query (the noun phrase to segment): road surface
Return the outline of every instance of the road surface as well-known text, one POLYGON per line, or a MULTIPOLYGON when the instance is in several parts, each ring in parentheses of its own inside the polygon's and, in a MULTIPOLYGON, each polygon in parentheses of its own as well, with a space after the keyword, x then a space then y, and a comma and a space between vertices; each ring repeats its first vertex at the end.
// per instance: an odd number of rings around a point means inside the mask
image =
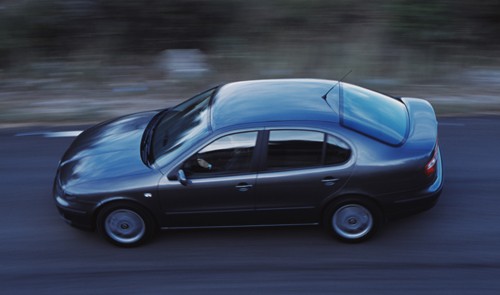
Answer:
POLYGON ((50 135, 71 136, 71 133, 44 133, 48 131, 72 131, 81 129, 45 127, 0 130, 0 236, 0 294, 399 294, 500 294, 500 116, 470 118, 441 118, 439 131, 445 171, 445 186, 440 201, 432 210, 388 224, 375 238, 363 244, 351 245, 338 242, 316 227, 171 231, 162 233, 151 243, 140 248, 123 249, 112 246, 94 233, 74 229, 60 220, 51 196, 51 186, 58 161, 73 137, 46 137, 50 135))

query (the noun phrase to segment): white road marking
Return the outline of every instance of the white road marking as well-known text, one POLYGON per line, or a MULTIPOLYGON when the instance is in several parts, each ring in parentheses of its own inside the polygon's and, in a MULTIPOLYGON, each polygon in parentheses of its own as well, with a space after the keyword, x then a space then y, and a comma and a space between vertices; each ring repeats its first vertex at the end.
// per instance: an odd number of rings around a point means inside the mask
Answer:
POLYGON ((441 123, 440 121, 439 125, 442 126, 465 126, 465 124, 463 123, 441 123))
POLYGON ((74 131, 61 131, 53 132, 49 131, 39 132, 35 132, 19 133, 14 136, 40 136, 48 138, 69 137, 75 137, 79 135, 79 134, 83 132, 82 130, 76 130, 74 131))
POLYGON ((44 137, 75 137, 82 133, 84 131, 80 130, 76 130, 78 131, 67 131, 53 132, 49 132, 45 133, 44 137))

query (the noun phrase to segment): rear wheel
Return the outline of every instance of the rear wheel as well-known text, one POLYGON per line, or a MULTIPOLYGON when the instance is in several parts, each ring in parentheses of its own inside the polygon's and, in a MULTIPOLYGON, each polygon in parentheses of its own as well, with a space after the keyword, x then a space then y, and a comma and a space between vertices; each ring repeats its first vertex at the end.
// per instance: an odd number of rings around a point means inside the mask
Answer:
POLYGON ((370 201, 362 198, 352 197, 336 201, 329 206, 325 211, 323 223, 325 227, 333 236, 342 241, 355 243, 364 241, 370 238, 377 230, 381 223, 381 213, 377 205, 370 201))
POLYGON ((97 217, 97 226, 99 233, 112 243, 118 246, 125 247, 133 247, 142 244, 151 239, 155 231, 155 224, 152 218, 148 212, 135 204, 123 203, 121 202, 109 204, 100 211, 97 217))

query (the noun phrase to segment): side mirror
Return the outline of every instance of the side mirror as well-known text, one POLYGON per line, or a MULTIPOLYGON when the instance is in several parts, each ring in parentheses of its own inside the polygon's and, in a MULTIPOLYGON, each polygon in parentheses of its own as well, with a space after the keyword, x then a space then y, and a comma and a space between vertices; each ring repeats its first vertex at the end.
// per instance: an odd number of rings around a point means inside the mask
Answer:
POLYGON ((180 183, 185 186, 188 184, 188 181, 186 177, 185 172, 181 169, 179 169, 177 173, 177 178, 180 183))

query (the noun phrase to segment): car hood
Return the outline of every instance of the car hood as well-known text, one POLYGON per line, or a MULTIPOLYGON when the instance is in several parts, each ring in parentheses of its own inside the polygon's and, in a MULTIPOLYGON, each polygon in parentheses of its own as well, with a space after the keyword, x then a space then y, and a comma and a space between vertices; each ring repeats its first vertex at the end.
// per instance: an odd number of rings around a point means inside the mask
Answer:
POLYGON ((140 149, 142 136, 147 125, 153 117, 159 111, 149 111, 130 115, 102 123, 88 129, 78 136, 64 155, 59 166, 59 178, 62 186, 70 186, 96 180, 127 178, 128 176, 148 173, 151 169, 142 162, 140 149))

